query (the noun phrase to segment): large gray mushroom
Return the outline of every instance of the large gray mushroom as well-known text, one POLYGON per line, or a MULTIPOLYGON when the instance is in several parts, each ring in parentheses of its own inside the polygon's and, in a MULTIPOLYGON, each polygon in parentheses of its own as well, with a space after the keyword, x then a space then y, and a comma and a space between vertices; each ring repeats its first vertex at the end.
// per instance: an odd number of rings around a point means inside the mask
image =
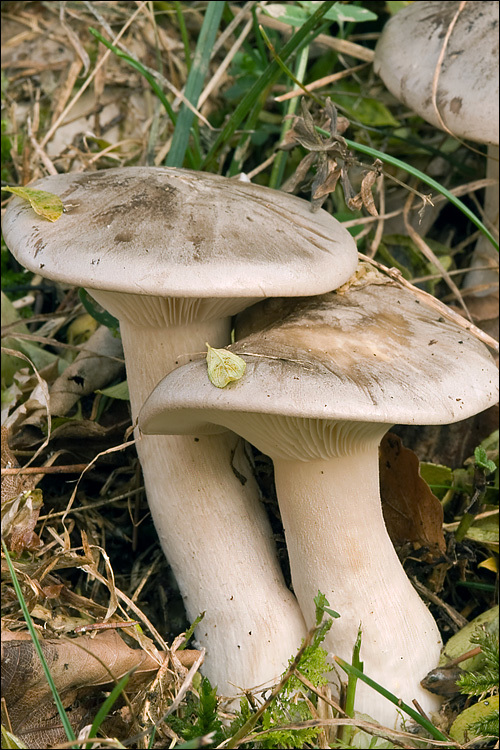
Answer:
MULTIPOLYGON (((29 186, 60 195, 65 212, 54 224, 35 214, 29 204, 15 196, 7 208, 4 224, 5 241, 19 262, 32 271, 58 281, 83 286, 106 309, 120 320, 133 418, 161 376, 205 348, 205 341, 218 348, 230 342, 231 316, 257 300, 272 295, 307 295, 324 292, 345 282, 356 269, 356 245, 346 230, 324 210, 313 215, 305 201, 270 189, 206 173, 179 169, 134 167, 97 172, 49 176, 29 186)), ((306 632, 298 603, 285 585, 275 552, 273 537, 249 466, 241 449, 232 461, 238 438, 228 433, 218 436, 172 437, 142 437, 137 443, 149 504, 161 543, 175 575, 190 619, 207 612, 195 634, 207 651, 204 672, 223 694, 234 695, 238 688, 248 688, 278 677, 306 632)))
MULTIPOLYGON (((384 28, 375 50, 374 69, 394 96, 434 126, 452 133, 456 137, 488 145, 486 177, 496 183, 486 188, 484 204, 484 222, 497 238, 499 229, 499 22, 499 3, 495 0, 467 2, 460 9, 460 2, 425 0, 411 3, 391 18, 384 28), (435 101, 432 94, 435 85, 435 101)), ((474 251, 471 270, 464 285, 479 296, 492 295, 492 316, 498 321, 498 253, 487 238, 481 234, 474 251), (492 270, 486 270, 483 266, 490 266, 492 270)))
MULTIPOLYGON (((498 399, 497 372, 492 358, 484 345, 383 275, 362 265, 353 282, 335 292, 304 300, 268 300, 243 313, 236 334, 245 336, 228 348, 246 361, 245 376, 221 390, 210 385, 204 361, 194 361, 172 372, 155 389, 140 412, 139 426, 147 434, 210 434, 223 428, 235 431, 273 459, 277 493, 284 526, 294 589, 309 627, 315 622, 314 597, 320 589, 341 616, 335 620, 325 643, 328 651, 349 661, 360 623, 362 628, 361 656, 366 674, 410 704, 415 697, 427 712, 437 706, 437 698, 419 686, 419 682, 438 662, 441 640, 436 624, 406 576, 387 533, 382 515, 379 491, 378 444, 393 423, 438 424, 459 421, 488 407, 498 399)), ((389 726, 398 721, 395 706, 365 685, 358 683, 356 708, 389 726)))

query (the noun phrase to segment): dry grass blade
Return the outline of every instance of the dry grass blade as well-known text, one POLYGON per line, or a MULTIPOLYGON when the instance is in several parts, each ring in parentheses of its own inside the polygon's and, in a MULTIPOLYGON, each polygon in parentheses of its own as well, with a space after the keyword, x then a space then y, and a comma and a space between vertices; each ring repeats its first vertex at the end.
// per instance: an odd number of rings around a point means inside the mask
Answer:
POLYGON ((86 466, 86 468, 79 478, 72 493, 64 514, 62 520, 64 522, 65 517, 70 510, 76 497, 78 486, 85 472, 87 471, 103 456, 123 450, 135 444, 135 439, 124 443, 101 452, 95 456, 93 460, 86 466))
POLYGON ((377 193, 379 197, 379 215, 374 217, 377 221, 377 225, 373 239, 370 244, 369 249, 369 256, 373 258, 377 251, 383 236, 385 223, 385 200, 384 179, 384 175, 382 172, 377 179, 377 193))
POLYGON ((90 58, 87 52, 81 43, 79 37, 71 27, 65 22, 65 5, 63 2, 60 6, 60 11, 59 16, 61 24, 77 54, 79 57, 84 68, 83 75, 86 76, 90 67, 90 58))
MULTIPOLYGON (((137 58, 123 43, 117 44, 118 37, 111 43, 117 47, 137 63, 171 92, 177 98, 173 105, 173 109, 177 109, 179 102, 186 105, 203 124, 211 130, 213 129, 211 124, 201 113, 198 108, 194 106, 167 78, 158 71, 140 62, 137 58)), ((92 3, 87 2, 86 4, 91 10, 111 38, 113 38, 113 34, 109 25, 92 3)), ((140 7, 148 16, 150 13, 149 8, 140 7)))
POLYGON ((94 564, 81 566, 83 571, 87 572, 93 578, 98 580, 106 586, 109 592, 109 599, 108 608, 104 618, 105 621, 111 618, 118 606, 118 600, 113 569, 107 552, 101 547, 97 545, 88 543, 86 532, 82 530, 81 534, 82 538, 82 543, 85 556, 91 559, 96 559, 91 550, 96 550, 104 562, 106 577, 102 576, 97 568, 99 564, 98 559, 94 564))
POLYGON ((42 475, 51 474, 79 473, 87 469, 87 464, 76 464, 72 465, 47 466, 39 467, 1 468, 1 476, 35 475, 41 477, 42 475))
POLYGON ((318 688, 307 678, 299 671, 297 669, 294 674, 297 679, 309 690, 320 698, 324 702, 341 714, 345 714, 345 713, 339 704, 330 697, 326 696, 322 690, 318 688))
POLYGON ((351 75, 364 69, 369 63, 364 63, 359 65, 337 73, 332 74, 316 80, 300 89, 295 89, 282 95, 275 97, 275 102, 281 102, 286 101, 301 95, 305 92, 313 91, 336 82, 342 79, 350 77, 351 75))
POLYGON ((252 10, 256 5, 265 6, 266 2, 257 3, 257 0, 248 0, 242 8, 238 9, 234 9, 236 12, 233 19, 221 33, 215 43, 213 49, 211 56, 212 60, 218 52, 226 43, 229 38, 243 19, 248 17, 252 10))
MULTIPOLYGON (((89 86, 95 78, 98 72, 104 64, 111 53, 108 49, 103 55, 90 75, 69 103, 61 113, 58 119, 52 124, 39 145, 42 150, 50 140, 64 120, 64 119, 71 109, 89 86)), ((118 40, 122 37, 133 22, 147 4, 147 0, 142 0, 139 6, 134 12, 123 26, 119 33, 114 38, 113 43, 116 44, 118 40)))
POLYGON ((409 220, 409 211, 414 199, 414 193, 409 193, 403 213, 403 217, 407 233, 422 253, 429 261, 435 265, 442 275, 443 278, 452 291, 467 317, 471 322, 471 317, 459 289, 451 278, 439 259, 424 240, 415 230, 412 226, 409 220))
POLYGON ((413 584, 419 593, 438 606, 443 609, 456 626, 457 630, 463 628, 468 622, 466 618, 464 617, 452 607, 445 602, 421 583, 415 578, 412 579, 413 584))
MULTIPOLYGON (((173 660, 166 660, 163 664, 150 688, 142 710, 143 720, 150 722, 152 727, 134 735, 133 741, 137 742, 147 737, 151 734, 153 727, 163 733, 163 729, 169 730, 165 720, 179 708, 187 693, 191 688, 193 680, 203 662, 205 654, 205 648, 200 651, 191 653, 196 657, 182 660, 189 668, 188 672, 184 669, 184 677, 175 697, 170 703, 168 697, 163 695, 164 689, 165 677, 171 681, 167 674, 172 673, 172 662, 180 656, 179 652, 172 652, 173 660), (169 702, 167 710, 162 707, 164 702, 169 702)), ((178 674, 176 670, 173 674, 178 678, 178 674)))
MULTIPOLYGON (((257 741, 274 732, 282 730, 297 730, 309 728, 354 726, 372 735, 389 741, 398 747, 404 748, 406 750, 411 750, 415 748, 415 735, 408 732, 390 729, 371 722, 348 718, 346 719, 328 719, 312 720, 285 725, 255 733, 249 734, 242 738, 238 745, 257 741)), ((437 748, 462 748, 459 744, 426 738, 425 742, 428 747, 437 748)), ((228 747, 226 743, 221 743, 218 747, 228 747)))

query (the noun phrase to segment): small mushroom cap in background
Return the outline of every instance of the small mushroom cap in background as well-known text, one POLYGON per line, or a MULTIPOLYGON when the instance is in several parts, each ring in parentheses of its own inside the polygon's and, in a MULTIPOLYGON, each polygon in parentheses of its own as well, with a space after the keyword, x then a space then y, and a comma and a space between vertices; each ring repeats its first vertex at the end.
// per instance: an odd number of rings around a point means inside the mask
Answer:
POLYGON ((498 1, 467 2, 459 14, 447 45, 441 67, 439 61, 448 28, 461 4, 455 1, 437 2, 433 0, 424 0, 411 3, 396 13, 385 25, 375 50, 374 69, 394 96, 434 126, 442 129, 432 98, 434 76, 439 75, 437 90, 437 108, 445 124, 455 136, 477 142, 498 145, 499 107, 499 5, 498 1))
POLYGON ((247 364, 242 378, 219 390, 209 382, 205 360, 194 361, 173 371, 157 386, 143 407, 138 421, 144 433, 185 434, 217 431, 221 425, 247 436, 240 428, 244 413, 298 418, 386 424, 445 424, 462 420, 494 404, 498 397, 498 375, 495 363, 484 344, 419 300, 408 290, 400 287, 387 277, 360 264, 355 280, 335 292, 300 300, 279 299, 262 301, 241 315, 236 330, 238 341, 227 349, 240 355, 247 364))
POLYGON ((306 201, 279 191, 221 176, 181 169, 154 167, 126 167, 93 172, 49 176, 29 186, 56 194, 64 201, 64 214, 53 224, 35 213, 28 202, 14 195, 8 206, 3 227, 6 243, 18 261, 30 270, 52 279, 93 289, 165 297, 230 297, 261 298, 272 295, 310 295, 336 288, 351 276, 357 265, 356 244, 345 228, 324 210, 312 213, 306 201))

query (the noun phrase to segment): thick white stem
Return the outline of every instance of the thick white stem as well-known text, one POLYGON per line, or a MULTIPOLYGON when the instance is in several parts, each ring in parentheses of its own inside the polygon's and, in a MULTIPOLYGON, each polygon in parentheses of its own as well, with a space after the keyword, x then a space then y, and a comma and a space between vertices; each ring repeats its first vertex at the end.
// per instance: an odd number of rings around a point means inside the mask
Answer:
MULTIPOLYGON (((241 688, 249 688, 275 679, 284 669, 305 635, 305 624, 297 602, 284 583, 269 523, 259 499, 258 489, 240 443, 234 459, 233 455, 239 439, 231 433, 211 436, 138 436, 137 449, 143 470, 148 502, 163 549, 179 585, 190 621, 205 611, 205 617, 196 632, 197 639, 207 650, 203 671, 221 694, 233 695, 241 688), (243 485, 232 468, 232 463, 247 480, 243 485)), ((139 327, 122 320, 121 329, 134 419, 156 383, 178 364, 184 364, 190 356, 205 350, 205 340, 215 347, 224 346, 229 339, 229 322, 228 318, 180 327, 156 328, 139 327)))
MULTIPOLYGON (((498 268, 499 256, 498 252, 487 238, 481 233, 474 250, 471 263, 471 269, 467 275, 464 284, 465 288, 475 287, 477 291, 475 296, 482 297, 492 294, 498 298, 498 285, 499 277, 498 268), (491 266, 491 270, 485 269, 487 265, 491 266), (475 270, 475 267, 481 267, 481 270, 475 270)), ((483 222, 498 241, 499 231, 499 147, 489 145, 486 174, 487 178, 495 180, 496 184, 487 187, 485 193, 483 222)))
MULTIPOLYGON (((355 455, 301 462, 281 459, 274 459, 276 485, 288 548, 294 589, 308 626, 314 624, 315 608, 313 600, 319 589, 341 616, 334 620, 324 645, 331 655, 338 655, 350 663, 359 625, 362 629, 361 657, 366 674, 409 704, 415 697, 426 711, 439 707, 439 700, 419 685, 420 680, 437 665, 441 646, 441 638, 433 618, 407 578, 388 535, 383 518, 380 499, 377 442, 355 455)), ((387 726, 393 726, 398 718, 395 706, 358 680, 355 707, 387 726)))

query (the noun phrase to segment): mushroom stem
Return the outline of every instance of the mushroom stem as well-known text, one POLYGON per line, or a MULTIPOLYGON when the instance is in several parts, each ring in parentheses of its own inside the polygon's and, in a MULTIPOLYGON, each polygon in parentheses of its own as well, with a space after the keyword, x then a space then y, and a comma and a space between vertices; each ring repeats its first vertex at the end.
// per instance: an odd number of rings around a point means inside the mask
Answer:
MULTIPOLYGON (((259 497, 257 486, 243 450, 237 450, 234 463, 244 484, 233 469, 233 454, 240 439, 232 433, 207 436, 143 436, 136 432, 138 454, 142 466, 149 505, 160 541, 180 588, 189 620, 193 620, 204 610, 205 616, 196 631, 197 640, 207 649, 203 671, 221 694, 234 695, 241 688, 250 688, 275 679, 284 669, 305 635, 305 624, 296 600, 285 585, 277 557, 271 528, 259 497)), ((199 353, 207 340, 217 348, 229 340, 230 318, 166 327, 137 326, 122 317, 120 325, 125 355, 133 419, 157 382, 178 364, 188 361, 191 354, 199 353)), ((92 294, 106 305, 108 294, 91 290, 92 294)))
MULTIPOLYGON (((305 461, 274 458, 276 485, 289 554, 294 589, 308 625, 313 625, 315 617, 314 595, 320 590, 341 617, 334 620, 324 645, 330 655, 339 655, 349 663, 360 623, 362 628, 361 656, 366 674, 409 704, 416 698, 425 711, 438 709, 439 699, 421 687, 419 682, 439 661, 441 638, 434 619, 412 586, 401 565, 387 532, 382 513, 379 488, 378 449, 379 436, 348 455, 305 461)), ((393 726, 398 719, 395 705, 358 680, 355 707, 387 726, 393 726)))
MULTIPOLYGON (((492 294, 498 296, 498 265, 499 259, 498 252, 487 238, 482 233, 478 240, 472 256, 471 267, 465 281, 465 288, 486 286, 487 288, 478 290, 475 295, 479 297, 492 294), (491 269, 475 270, 475 266, 484 266, 491 265, 491 269)), ((496 180, 496 184, 488 186, 485 191, 484 206, 484 216, 483 221, 497 239, 499 232, 499 146, 488 145, 486 173, 487 178, 496 180)))

